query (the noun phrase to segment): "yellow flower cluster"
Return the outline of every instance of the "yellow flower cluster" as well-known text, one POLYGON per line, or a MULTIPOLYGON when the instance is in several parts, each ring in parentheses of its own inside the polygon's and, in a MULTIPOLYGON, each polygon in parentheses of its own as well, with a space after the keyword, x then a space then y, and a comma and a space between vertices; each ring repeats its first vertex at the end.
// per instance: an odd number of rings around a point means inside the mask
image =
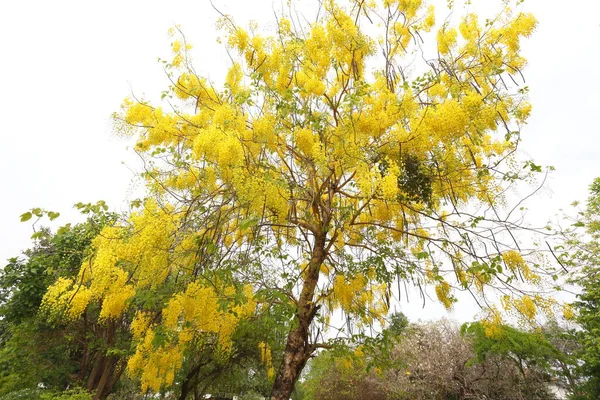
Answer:
POLYGON ((54 313, 64 312, 72 318, 78 318, 92 300, 101 304, 100 320, 118 318, 125 310, 129 301, 135 294, 138 289, 150 286, 156 287, 162 283, 171 271, 171 250, 173 243, 173 233, 176 228, 177 219, 168 209, 160 208, 156 202, 149 201, 142 212, 132 214, 129 221, 130 226, 110 226, 103 229, 101 233, 92 243, 95 252, 84 261, 75 282, 65 279, 60 279, 49 287, 43 301, 44 307, 54 313))
POLYGON ((449 283, 443 281, 435 286, 435 292, 438 299, 444 306, 446 309, 450 310, 454 302, 453 298, 451 296, 451 287, 449 283))
POLYGON ((513 304, 514 308, 529 322, 532 322, 535 318, 537 314, 537 308, 533 300, 530 296, 525 295, 518 299, 514 299, 513 304))
MULTIPOLYGON (((556 311, 559 307, 559 304, 554 298, 546 297, 537 294, 533 296, 525 295, 518 297, 506 295, 501 298, 501 305, 506 312, 514 316, 522 322, 532 326, 536 326, 536 317, 541 314, 550 319, 554 319, 556 311)), ((569 305, 560 306, 564 315, 565 311, 569 309, 569 305)))
POLYGON ((371 272, 368 277, 360 273, 348 280, 342 275, 336 275, 333 284, 333 301, 332 308, 339 306, 347 313, 359 316, 363 324, 369 324, 378 319, 384 325, 384 318, 388 311, 388 307, 384 299, 387 288, 385 284, 378 284, 373 282, 373 273, 371 272))
POLYGON ((493 307, 487 310, 487 316, 481 322, 484 329, 485 335, 490 338, 500 338, 504 333, 502 326, 503 322, 500 312, 495 308, 493 307))
POLYGON ((524 280, 528 282, 536 284, 540 282, 541 278, 539 275, 532 271, 528 264, 524 260, 519 252, 515 250, 511 250, 506 252, 502 253, 502 258, 508 268, 514 273, 520 272, 524 280))
POLYGON ((575 313, 571 304, 564 304, 562 308, 563 317, 567 320, 573 320, 575 317, 575 313))
POLYGON ((162 388, 172 384, 174 375, 181 368, 184 350, 196 338, 208 335, 215 335, 218 345, 218 351, 227 354, 231 348, 231 338, 240 320, 247 318, 254 313, 256 306, 251 286, 243 287, 243 295, 247 298, 244 303, 232 306, 225 310, 220 309, 218 302, 222 295, 226 297, 235 295, 235 289, 231 287, 224 288, 222 294, 218 294, 212 286, 203 286, 196 282, 191 282, 185 291, 174 296, 162 311, 162 325, 151 324, 148 315, 144 313, 138 313, 134 319, 131 328, 137 342, 135 354, 128 360, 128 369, 129 375, 140 377, 143 391, 150 389, 157 392, 162 388), (154 343, 159 330, 163 338, 159 344, 154 343))
POLYGON ((449 53, 456 44, 457 40, 457 32, 455 28, 450 28, 442 27, 438 32, 437 36, 438 50, 441 54, 445 54, 449 53))
POLYGON ((295 139, 296 147, 305 155, 311 157, 314 145, 318 138, 316 138, 313 132, 308 129, 304 128, 296 131, 295 134, 295 139))
POLYGON ((275 372, 272 362, 272 354, 270 346, 266 342, 261 342, 258 344, 260 355, 261 361, 264 363, 267 370, 267 375, 269 379, 274 378, 275 372))
POLYGON ((502 258, 508 268, 513 272, 518 270, 524 266, 525 262, 521 255, 517 250, 511 250, 506 252, 502 253, 502 258))
POLYGON ((70 320, 75 320, 80 317, 87 307, 93 293, 85 286, 74 284, 73 279, 59 278, 56 282, 49 287, 42 300, 40 309, 50 317, 54 319, 65 317, 70 320))
POLYGON ((153 331, 148 331, 142 342, 138 343, 135 354, 129 358, 127 366, 128 373, 134 376, 139 376, 141 383, 142 393, 150 389, 158 393, 163 386, 169 386, 173 383, 176 372, 180 369, 183 359, 183 345, 179 343, 168 343, 156 349, 153 343, 155 339, 155 335, 153 331))
POLYGON ((363 290, 367 283, 366 278, 360 274, 347 282, 345 277, 342 275, 336 275, 334 283, 334 297, 343 309, 347 312, 351 311, 353 307, 353 301, 356 295, 363 290))

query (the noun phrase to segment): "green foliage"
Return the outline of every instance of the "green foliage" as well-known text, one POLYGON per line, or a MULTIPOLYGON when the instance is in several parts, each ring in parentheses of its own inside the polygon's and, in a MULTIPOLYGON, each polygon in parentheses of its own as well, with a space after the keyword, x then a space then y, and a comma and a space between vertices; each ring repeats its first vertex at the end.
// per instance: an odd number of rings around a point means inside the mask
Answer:
POLYGON ((600 178, 595 178, 589 189, 590 193, 585 210, 579 213, 579 217, 573 225, 576 229, 566 232, 568 250, 571 250, 568 264, 576 267, 575 271, 574 280, 581 288, 581 292, 573 305, 576 312, 576 321, 582 329, 577 334, 581 348, 577 356, 583 361, 579 373, 585 378, 580 388, 582 393, 579 398, 595 399, 600 398, 600 178), (576 228, 585 228, 585 233, 579 232, 576 228))
MULTIPOLYGON (((51 324, 38 316, 38 309, 48 286, 60 277, 74 277, 84 259, 88 254, 91 241, 104 225, 114 220, 115 214, 103 212, 91 214, 86 222, 72 226, 68 224, 62 227, 53 235, 47 228, 40 229, 34 247, 24 252, 23 256, 11 258, 6 266, 0 270, 0 395, 21 395, 14 391, 27 388, 36 389, 40 384, 51 390, 61 390, 73 383, 72 377, 78 373, 82 342, 86 341, 86 334, 79 331, 77 327, 70 328, 51 324)), ((39 209, 33 209, 31 213, 39 218, 46 212, 51 219, 58 214, 39 209)), ((32 398, 33 394, 23 394, 32 398)))
MULTIPOLYGON (((463 327, 463 335, 456 325, 444 320, 425 324, 411 324, 400 329, 386 330, 382 336, 391 335, 391 332, 400 332, 394 337, 392 349, 387 351, 385 362, 378 362, 377 347, 370 348, 366 345, 357 346, 354 351, 338 349, 321 352, 310 364, 310 369, 300 386, 302 399, 357 400, 375 399, 383 400, 411 399, 415 400, 483 398, 499 400, 529 399, 548 400, 555 398, 547 391, 547 382, 556 375, 548 366, 549 359, 557 355, 555 349, 539 335, 523 332, 508 326, 504 327, 508 333, 503 341, 494 342, 475 337, 484 332, 479 322, 463 327), (520 369, 515 362, 516 354, 527 358, 528 365, 520 369), (538 351, 530 348, 536 344, 541 344, 542 349, 538 351), (545 369, 539 364, 545 364, 545 369)), ((401 314, 395 320, 404 321, 401 314)))
POLYGON ((17 325, 10 325, 7 334, 7 340, 0 348, 0 395, 24 388, 36 388, 40 382, 47 387, 56 389, 66 387, 70 382, 68 376, 73 373, 76 367, 69 358, 76 349, 73 343, 65 339, 62 332, 32 318, 17 325))
POLYGON ((484 326, 481 322, 465 323, 461 328, 461 333, 471 339, 477 362, 483 362, 489 355, 497 355, 503 357, 507 357, 514 361, 521 370, 529 365, 533 365, 546 370, 550 368, 550 361, 563 358, 562 354, 540 333, 533 333, 519 330, 513 327, 505 325, 498 327, 499 331, 491 337, 486 334, 484 326))
MULTIPOLYGON (((371 393, 372 399, 378 398, 385 399, 384 389, 379 386, 381 391, 367 384, 371 381, 369 377, 375 375, 374 371, 368 372, 362 362, 358 368, 351 364, 352 354, 344 349, 334 349, 336 350, 322 352, 311 362, 309 371, 304 381, 298 385, 304 399, 308 400, 325 399, 358 399, 362 398, 361 394, 371 393), (343 365, 348 365, 353 367, 347 367, 343 365)), ((360 362, 365 360, 356 360, 360 362)))
POLYGON ((242 320, 238 326, 232 338, 232 351, 227 357, 221 357, 215 351, 214 343, 210 342, 197 343, 188 353, 186 359, 186 364, 180 373, 179 381, 183 387, 187 381, 193 387, 203 388, 205 393, 222 394, 228 396, 235 396, 251 399, 257 397, 262 399, 269 396, 273 382, 273 378, 268 376, 268 367, 261 358, 259 343, 268 343, 272 353, 272 362, 275 366, 280 362, 285 343, 286 324, 274 320, 275 316, 271 315, 269 311, 252 320, 242 320))
POLYGON ((41 389, 23 389, 9 393, 0 397, 0 400, 74 400, 92 400, 92 395, 82 388, 74 388, 63 391, 49 391, 41 389))
POLYGON ((409 325, 409 320, 402 312, 398 312, 391 315, 389 324, 386 330, 392 334, 398 337, 404 332, 409 325))

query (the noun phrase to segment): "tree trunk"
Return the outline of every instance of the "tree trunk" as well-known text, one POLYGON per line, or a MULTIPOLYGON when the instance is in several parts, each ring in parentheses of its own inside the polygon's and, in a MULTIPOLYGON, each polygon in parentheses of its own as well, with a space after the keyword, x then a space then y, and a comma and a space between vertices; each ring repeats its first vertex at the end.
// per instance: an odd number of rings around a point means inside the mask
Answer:
POLYGON ((112 319, 109 323, 104 335, 106 349, 101 349, 98 353, 98 358, 88 379, 86 387, 89 392, 95 391, 94 400, 100 400, 105 399, 114 383, 111 378, 119 358, 108 356, 104 353, 113 346, 114 346, 116 338, 116 323, 112 319))
POLYGON ((102 374, 98 383, 97 387, 95 388, 96 392, 94 396, 94 400, 102 400, 106 398, 110 389, 106 387, 108 383, 113 372, 113 368, 115 365, 115 361, 113 357, 109 357, 106 362, 102 374))
POLYGON ((110 394, 114 386, 119 380, 126 368, 126 363, 123 358, 119 357, 116 360, 114 369, 111 378, 105 387, 104 391, 106 395, 110 394))
POLYGON ((192 385, 192 384, 191 380, 186 378, 183 382, 181 388, 181 392, 179 398, 179 400, 186 400, 186 399, 191 392, 196 388, 196 385, 192 385))
POLYGON ((288 335, 287 342, 282 361, 271 394, 271 400, 288 400, 292 393, 296 382, 307 361, 313 353, 314 349, 308 341, 309 328, 316 313, 317 308, 313 301, 314 295, 318 280, 320 267, 326 257, 325 250, 325 234, 316 236, 311 259, 308 268, 298 303, 296 315, 298 326, 292 329, 288 335))
POLYGON ((88 391, 92 391, 95 387, 98 380, 97 376, 99 375, 100 371, 102 371, 104 366, 105 358, 101 352, 98 352, 97 358, 94 364, 87 381, 86 387, 88 391))
POLYGON ((189 371, 182 383, 181 388, 181 393, 178 400, 185 400, 192 391, 195 391, 198 385, 198 375, 202 366, 204 366, 206 363, 199 362, 196 366, 189 371))

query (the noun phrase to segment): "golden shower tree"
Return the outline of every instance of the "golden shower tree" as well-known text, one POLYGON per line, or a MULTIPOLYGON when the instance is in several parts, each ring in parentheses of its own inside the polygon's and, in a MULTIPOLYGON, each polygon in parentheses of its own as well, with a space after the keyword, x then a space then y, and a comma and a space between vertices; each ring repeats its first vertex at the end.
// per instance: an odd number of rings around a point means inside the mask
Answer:
MULTIPOLYGON (((146 210, 135 218, 147 218, 157 236, 141 241, 129 256, 158 248, 166 249, 163 258, 131 272, 136 283, 148 285, 176 276, 191 282, 185 291, 174 294, 165 311, 151 322, 141 313, 132 328, 140 343, 129 369, 157 377, 157 371, 144 372, 154 343, 145 334, 148 326, 165 326, 180 339, 172 341, 173 366, 180 365, 181 343, 185 344, 187 306, 203 289, 194 279, 210 271, 227 270, 253 288, 235 304, 247 311, 234 315, 249 315, 252 307, 244 306, 244 300, 260 302, 259 312, 277 310, 282 321, 290 321, 285 350, 273 384, 272 399, 288 399, 303 367, 317 349, 330 346, 325 337, 335 312, 347 317, 346 330, 361 329, 384 321, 392 297, 399 296, 404 283, 423 290, 430 285, 444 307, 452 308, 457 290, 469 292, 485 305, 487 287, 513 292, 520 281, 538 282, 539 276, 509 232, 520 229, 504 206, 506 188, 540 170, 533 162, 520 163, 515 155, 522 127, 531 111, 524 88, 518 87, 526 61, 520 54, 520 39, 531 34, 537 22, 531 15, 511 11, 509 1, 502 1, 500 13, 485 21, 469 13, 454 25, 449 20, 436 26, 435 9, 421 0, 322 0, 312 23, 295 13, 281 14, 274 32, 261 35, 255 26, 243 30, 226 15, 219 22, 232 63, 222 87, 196 74, 191 58, 191 45, 174 29, 173 60, 164 64, 172 83, 163 94, 162 106, 129 97, 115 118, 119 132, 137 137, 136 150, 143 159, 149 194, 146 210), (182 305, 176 310, 169 310, 172 301, 182 305), (190 257, 174 264, 179 254, 190 257)), ((104 298, 106 319, 119 314, 136 285, 116 272, 104 281, 101 291, 110 294, 114 284, 119 297, 104 298)), ((105 261, 107 268, 121 268, 120 255, 105 261)), ((95 271, 90 278, 90 298, 94 298, 95 271)), ((136 241, 135 225, 123 240, 136 241)), ((204 329, 199 323, 191 327, 200 333, 204 329)))

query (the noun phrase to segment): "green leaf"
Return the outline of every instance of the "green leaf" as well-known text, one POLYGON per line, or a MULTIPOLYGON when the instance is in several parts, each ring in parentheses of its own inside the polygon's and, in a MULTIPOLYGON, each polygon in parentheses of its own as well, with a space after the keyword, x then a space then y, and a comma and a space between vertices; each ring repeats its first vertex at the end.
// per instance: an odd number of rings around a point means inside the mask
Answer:
POLYGON ((257 219, 253 218, 249 218, 241 221, 240 220, 239 227, 242 230, 250 229, 249 228, 257 225, 258 221, 257 219))
POLYGON ((32 213, 30 212, 26 212, 20 216, 20 220, 21 222, 25 222, 31 219, 32 217, 32 213))
POLYGON ((44 231, 39 231, 32 234, 31 239, 37 240, 35 239, 40 239, 45 235, 44 231))

